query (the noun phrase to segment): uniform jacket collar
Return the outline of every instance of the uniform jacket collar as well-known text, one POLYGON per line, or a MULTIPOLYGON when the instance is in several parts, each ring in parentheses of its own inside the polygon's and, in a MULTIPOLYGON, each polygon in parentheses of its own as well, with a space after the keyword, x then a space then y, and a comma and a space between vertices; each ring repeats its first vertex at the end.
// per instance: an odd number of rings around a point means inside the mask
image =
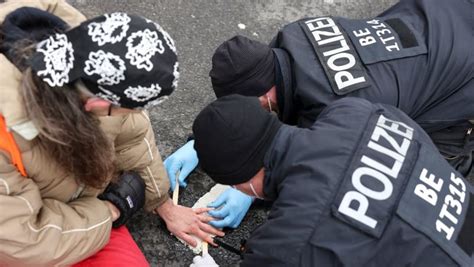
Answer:
POLYGON ((290 140, 291 136, 296 133, 299 129, 295 127, 283 124, 280 128, 275 136, 273 141, 265 156, 264 161, 264 170, 265 174, 264 181, 264 189, 265 199, 274 201, 278 196, 280 186, 283 182, 287 176, 282 172, 280 167, 285 166, 284 162, 286 155, 287 147, 291 143, 287 141, 290 140))
POLYGON ((274 55, 276 60, 275 69, 275 78, 277 94, 277 99, 280 113, 279 114, 280 120, 287 124, 292 125, 297 125, 297 119, 294 113, 293 86, 292 81, 293 79, 291 69, 290 59, 288 54, 285 50, 277 48, 273 48, 274 55))

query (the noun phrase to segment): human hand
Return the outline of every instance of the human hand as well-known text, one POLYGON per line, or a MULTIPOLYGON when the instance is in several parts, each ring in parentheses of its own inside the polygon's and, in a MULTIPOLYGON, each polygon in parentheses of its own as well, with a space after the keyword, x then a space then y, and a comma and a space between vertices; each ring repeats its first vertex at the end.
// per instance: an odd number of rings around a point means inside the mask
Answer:
POLYGON ((237 228, 241 222, 248 210, 253 201, 253 198, 233 188, 229 188, 220 195, 215 201, 211 202, 208 207, 216 208, 208 212, 209 215, 220 220, 216 220, 210 221, 211 225, 217 228, 222 228, 226 227, 237 228))
POLYGON ((193 209, 179 205, 175 205, 169 200, 156 209, 161 218, 165 220, 168 230, 173 234, 186 242, 193 247, 197 247, 197 241, 190 235, 193 235, 214 246, 217 246, 210 235, 224 236, 224 232, 214 228, 207 223, 214 219, 204 213, 208 212, 212 208, 203 208, 193 209))
POLYGON ((99 199, 106 200, 113 204, 114 207, 119 210, 119 219, 114 220, 113 227, 116 228, 123 225, 138 211, 144 206, 145 200, 145 183, 138 173, 132 171, 128 171, 121 174, 116 181, 109 184, 103 193, 98 196, 99 199))
POLYGON ((195 169, 199 162, 196 151, 194 149, 194 140, 191 140, 168 157, 165 159, 164 163, 170 182, 171 190, 175 189, 175 177, 177 172, 180 171, 178 179, 179 185, 186 188, 187 184, 185 180, 190 173, 195 169))
POLYGON ((109 209, 110 212, 112 216, 112 222, 116 221, 120 216, 120 212, 116 206, 109 201, 105 200, 106 201, 103 201, 109 209))
POLYGON ((219 267, 211 256, 208 253, 201 256, 195 256, 193 259, 193 263, 189 266, 192 267, 219 267))

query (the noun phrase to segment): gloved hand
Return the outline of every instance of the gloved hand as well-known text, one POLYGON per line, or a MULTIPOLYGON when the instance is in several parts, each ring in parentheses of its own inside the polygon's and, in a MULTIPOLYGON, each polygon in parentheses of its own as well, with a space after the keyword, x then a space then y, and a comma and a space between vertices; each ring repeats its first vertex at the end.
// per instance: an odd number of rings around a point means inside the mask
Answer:
POLYGON ((194 140, 191 140, 184 145, 167 158, 165 159, 164 163, 170 182, 171 190, 174 190, 175 186, 175 177, 177 172, 180 171, 178 182, 181 187, 187 187, 185 180, 190 173, 195 169, 198 164, 198 159, 196 151, 194 149, 194 140))
POLYGON ((201 256, 195 256, 193 259, 193 263, 189 266, 192 267, 219 267, 214 260, 209 254, 205 254, 201 256))
POLYGON ((253 201, 254 198, 247 195, 233 188, 230 188, 225 191, 214 201, 209 204, 208 207, 212 207, 216 209, 208 212, 209 215, 216 218, 221 218, 221 220, 208 222, 213 226, 217 228, 221 228, 228 227, 234 228, 238 227, 248 210, 253 201), (219 207, 221 209, 217 209, 219 207))
POLYGON ((123 225, 139 210, 144 206, 145 200, 145 183, 139 174, 135 172, 129 171, 120 175, 117 182, 110 183, 102 194, 97 197, 102 200, 107 200, 114 204, 120 211, 120 217, 113 222, 113 227, 116 228, 123 225))

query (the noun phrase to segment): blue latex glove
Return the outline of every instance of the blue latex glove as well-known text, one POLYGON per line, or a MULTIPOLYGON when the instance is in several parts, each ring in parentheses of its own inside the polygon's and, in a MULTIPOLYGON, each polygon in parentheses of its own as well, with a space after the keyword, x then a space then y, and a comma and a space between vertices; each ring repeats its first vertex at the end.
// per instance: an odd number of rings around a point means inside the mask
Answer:
POLYGON ((237 228, 241 222, 248 210, 253 201, 254 198, 247 195, 233 188, 230 188, 225 191, 214 201, 209 204, 208 207, 217 208, 208 212, 209 215, 216 218, 220 218, 222 220, 218 220, 209 222, 211 225, 217 228, 222 228, 226 227, 237 228))
POLYGON ((180 186, 184 187, 188 186, 185 180, 190 173, 195 169, 199 162, 196 151, 194 149, 194 140, 191 140, 168 157, 165 159, 164 163, 170 182, 171 190, 175 189, 175 177, 177 172, 180 171, 180 174, 178 180, 180 186))

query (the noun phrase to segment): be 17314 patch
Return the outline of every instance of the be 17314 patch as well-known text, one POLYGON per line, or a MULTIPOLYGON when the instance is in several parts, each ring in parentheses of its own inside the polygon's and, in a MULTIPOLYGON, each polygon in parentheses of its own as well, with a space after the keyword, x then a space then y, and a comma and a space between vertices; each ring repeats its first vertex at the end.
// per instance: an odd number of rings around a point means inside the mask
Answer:
POLYGON ((376 18, 368 20, 355 20, 342 18, 338 18, 337 21, 345 31, 351 40, 364 64, 371 64, 383 61, 391 60, 414 56, 427 53, 427 48, 419 33, 413 30, 411 26, 400 18, 376 18))

